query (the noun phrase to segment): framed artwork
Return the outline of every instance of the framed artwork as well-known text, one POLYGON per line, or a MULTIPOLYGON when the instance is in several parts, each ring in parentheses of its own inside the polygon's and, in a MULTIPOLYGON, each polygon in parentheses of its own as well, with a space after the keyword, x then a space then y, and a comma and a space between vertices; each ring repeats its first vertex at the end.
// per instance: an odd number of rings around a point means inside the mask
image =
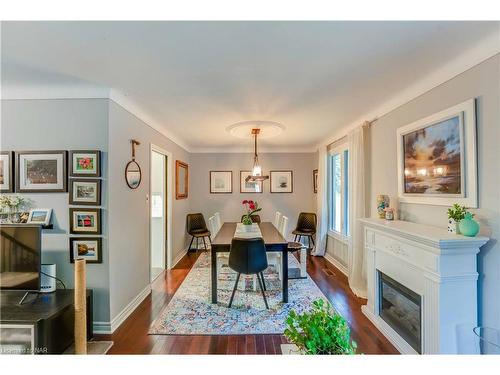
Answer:
POLYGON ((477 208, 477 170, 475 100, 472 99, 398 129, 397 133, 398 157, 398 186, 399 200, 402 202, 450 206, 454 203, 458 203, 470 208, 477 208))
POLYGON ((50 224, 52 209, 42 209, 38 208, 40 209, 34 209, 30 210, 29 215, 27 221, 28 224, 40 224, 46 226, 50 224))
POLYGON ((101 179, 70 179, 69 198, 69 204, 74 205, 88 205, 99 206, 101 203, 101 179))
POLYGON ((22 151, 20 152, 15 152, 16 176, 16 192, 21 193, 48 192, 67 192, 67 151, 22 151))
POLYGON ((75 259, 85 259, 87 263, 102 263, 102 239, 98 237, 72 237, 69 239, 70 243, 70 262, 74 263, 75 259))
POLYGON ((240 193, 262 193, 263 191, 263 181, 253 182, 247 182, 245 181, 246 177, 252 174, 252 171, 240 171, 240 193))
POLYGON ((176 180, 176 199, 188 199, 189 168, 188 164, 178 160, 176 160, 176 170, 175 174, 176 180))
POLYGON ((100 177, 100 150, 80 150, 76 151, 72 150, 74 151, 70 151, 70 176, 81 177, 81 176, 92 177, 100 177))
POLYGON ((313 170, 313 189, 314 193, 317 193, 318 191, 318 169, 314 169, 316 170, 313 170))
POLYGON ((13 173, 12 152, 8 151, 2 151, 0 154, 0 192, 6 193, 10 193, 14 191, 13 173))
POLYGON ((228 194, 232 193, 232 171, 210 171, 210 193, 215 194, 221 194, 228 193, 228 194))
POLYGON ((293 193, 293 172, 290 170, 284 170, 282 171, 270 171, 270 189, 271 193, 293 193))
POLYGON ((90 234, 101 234, 101 209, 95 208, 70 208, 70 233, 75 234, 89 233, 90 234))

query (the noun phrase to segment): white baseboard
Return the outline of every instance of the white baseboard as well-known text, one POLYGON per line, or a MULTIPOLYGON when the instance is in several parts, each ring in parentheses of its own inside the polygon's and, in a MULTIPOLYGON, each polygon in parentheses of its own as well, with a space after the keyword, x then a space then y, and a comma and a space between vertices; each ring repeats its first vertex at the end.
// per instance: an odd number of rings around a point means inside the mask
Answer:
POLYGON ((325 253, 324 258, 331 263, 338 269, 346 276, 348 276, 348 274, 347 267, 341 263, 331 255, 327 253, 325 253))
POLYGON ((93 332, 97 334, 112 334, 130 315, 140 304, 151 292, 151 285, 148 284, 122 311, 109 322, 93 322, 93 332))
POLYGON ((181 254, 180 252, 173 261, 172 264, 172 268, 187 254, 188 250, 186 249, 182 251, 181 250, 181 254))

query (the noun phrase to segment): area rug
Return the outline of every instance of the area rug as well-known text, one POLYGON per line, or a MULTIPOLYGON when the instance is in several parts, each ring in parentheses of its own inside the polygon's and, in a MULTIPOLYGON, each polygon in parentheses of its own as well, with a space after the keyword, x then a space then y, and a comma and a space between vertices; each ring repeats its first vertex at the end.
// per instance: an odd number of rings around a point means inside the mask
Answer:
MULTIPOLYGON (((270 309, 266 310, 260 289, 254 290, 252 277, 241 278, 231 308, 227 307, 237 274, 226 265, 219 271, 218 282, 218 304, 210 304, 210 253, 202 253, 192 269, 171 300, 151 326, 148 334, 169 335, 226 335, 249 334, 283 334, 285 327, 285 320, 290 310, 294 310, 299 313, 309 310, 313 301, 320 298, 328 300, 308 275, 305 279, 295 279, 289 280, 289 303, 282 303, 281 282, 275 269, 271 265, 264 273, 267 289, 266 293, 270 309)), ((289 267, 297 268, 299 264, 295 257, 289 256, 289 267)))

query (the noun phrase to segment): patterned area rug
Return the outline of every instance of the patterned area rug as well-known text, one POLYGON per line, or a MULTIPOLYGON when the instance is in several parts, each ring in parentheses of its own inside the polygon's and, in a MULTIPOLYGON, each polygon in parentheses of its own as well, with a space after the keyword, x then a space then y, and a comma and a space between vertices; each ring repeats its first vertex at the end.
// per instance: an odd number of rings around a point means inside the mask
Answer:
MULTIPOLYGON (((218 279, 218 304, 210 304, 210 253, 202 253, 192 269, 171 300, 151 326, 148 334, 181 335, 223 335, 246 334, 283 334, 285 327, 284 322, 291 308, 300 313, 309 309, 313 301, 319 298, 326 298, 309 276, 304 279, 297 279, 289 280, 289 303, 282 304, 281 283, 274 267, 270 266, 264 273, 267 289, 266 293, 270 309, 266 310, 260 289, 253 290, 253 277, 241 277, 231 308, 227 307, 237 274, 226 265, 220 269, 218 279)), ((298 267, 298 262, 295 257, 289 256, 289 267, 298 267)))

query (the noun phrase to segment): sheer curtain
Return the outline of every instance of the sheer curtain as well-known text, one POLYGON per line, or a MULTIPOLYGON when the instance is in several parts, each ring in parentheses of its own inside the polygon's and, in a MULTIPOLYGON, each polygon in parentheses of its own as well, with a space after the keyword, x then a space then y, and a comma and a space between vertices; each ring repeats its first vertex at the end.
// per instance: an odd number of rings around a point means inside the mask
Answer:
POLYGON ((324 256, 326 251, 327 237, 328 223, 327 188, 327 146, 320 146, 318 160, 318 180, 317 203, 317 222, 316 243, 311 253, 313 256, 324 256))
POLYGON ((370 123, 366 123, 361 126, 354 129, 348 133, 349 155, 349 164, 348 168, 349 184, 348 190, 350 207, 349 214, 349 220, 350 236, 348 258, 348 279, 351 290, 359 297, 366 298, 367 293, 366 270, 366 261, 364 248, 363 229, 358 219, 366 217, 365 176, 365 131, 368 127, 370 123))

